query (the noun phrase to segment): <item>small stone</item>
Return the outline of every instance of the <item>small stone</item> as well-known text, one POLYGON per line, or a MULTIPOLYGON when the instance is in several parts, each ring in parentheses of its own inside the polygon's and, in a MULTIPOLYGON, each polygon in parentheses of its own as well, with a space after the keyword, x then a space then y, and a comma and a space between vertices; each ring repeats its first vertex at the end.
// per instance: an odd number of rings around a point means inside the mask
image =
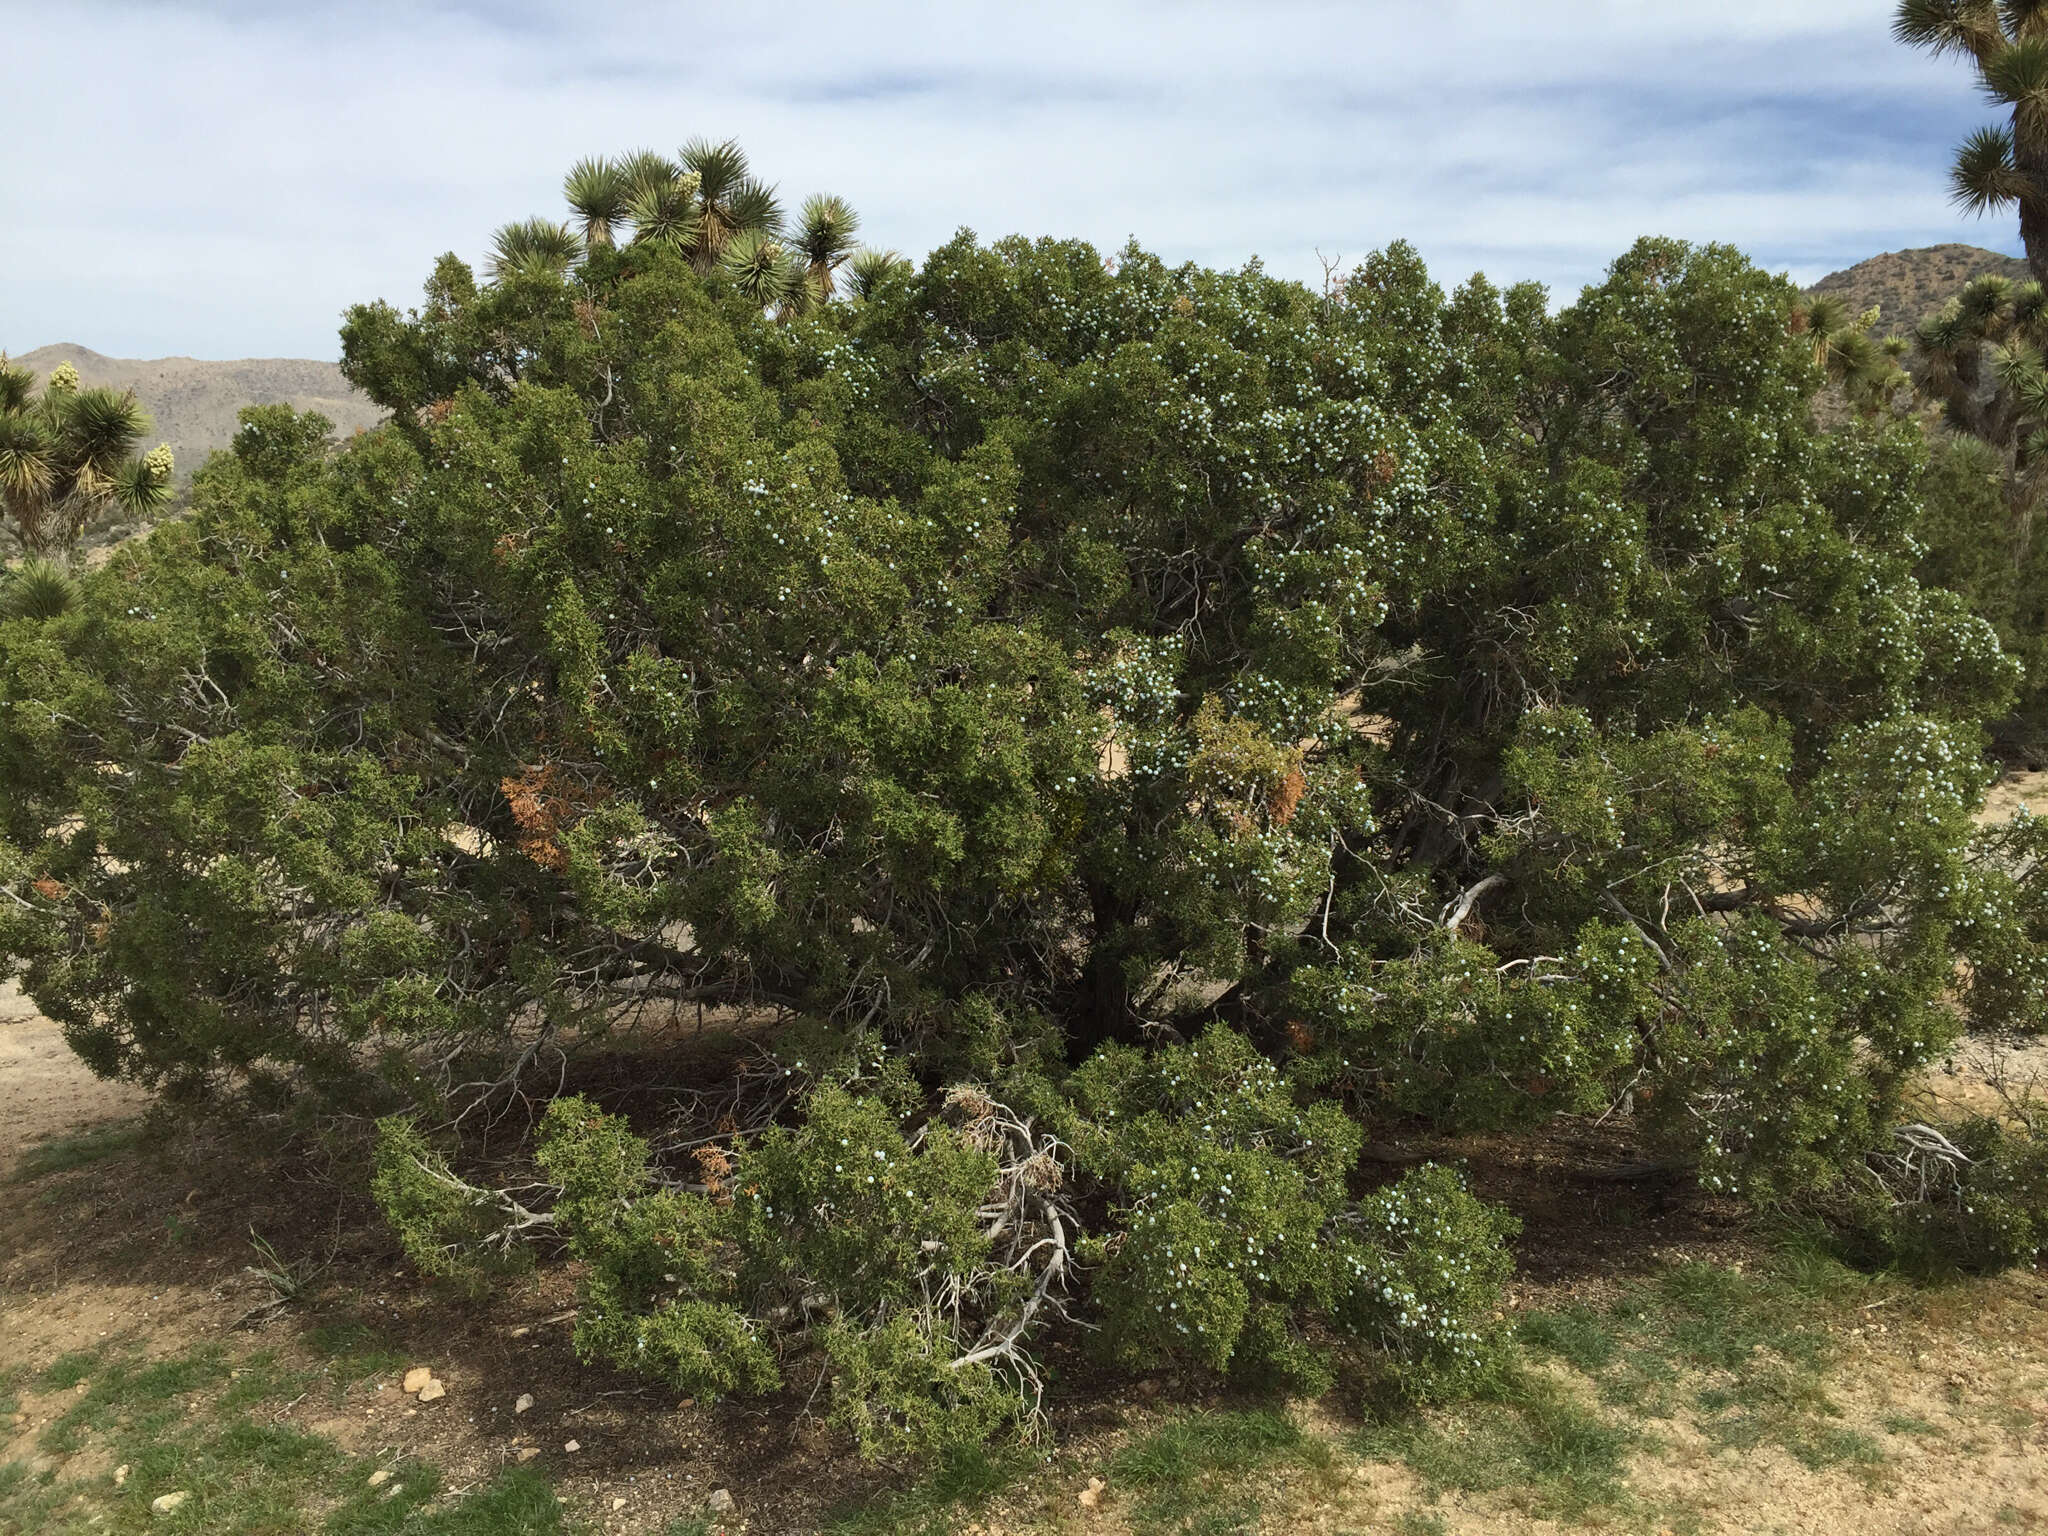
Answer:
POLYGON ((564 1453, 574 1453, 580 1451, 580 1444, 576 1439, 572 1439, 565 1442, 563 1446, 564 1453))
POLYGON ((417 1393, 433 1379, 430 1367, 418 1366, 408 1370, 403 1378, 402 1388, 407 1394, 417 1393))
POLYGON ((389 1481, 393 1474, 389 1469, 378 1469, 369 1475, 368 1482, 369 1487, 378 1487, 389 1481))
POLYGON ((1078 1498, 1081 1507, 1092 1510, 1099 1508, 1106 1483, 1099 1477, 1091 1477, 1086 1488, 1079 1493, 1078 1498))
POLYGON ((540 1453, 537 1447, 524 1447, 519 1449, 516 1455, 516 1460, 522 1464, 536 1458, 540 1453))
POLYGON ((153 1515, 159 1516, 171 1514, 181 1507, 191 1496, 189 1491, 180 1490, 160 1495, 151 1502, 150 1508, 153 1515))
POLYGON ((117 1487, 124 1486, 131 1468, 125 1463, 116 1468, 113 1474, 113 1479, 117 1487))
POLYGON ((731 1513, 737 1504, 729 1489, 721 1488, 712 1492, 705 1501, 705 1507, 713 1513, 722 1514, 731 1513))
POLYGON ((509 1336, 515 1339, 527 1337, 532 1331, 529 1326, 520 1326, 511 1330, 509 1336))
POLYGON ((418 1391, 418 1401, 424 1403, 438 1400, 446 1395, 445 1385, 439 1379, 431 1379, 418 1391))
POLYGON ((612 1501, 611 1508, 614 1513, 625 1508, 627 1501, 624 1497, 615 1497, 612 1501))
POLYGON ((392 1484, 383 1496, 386 1501, 394 1499, 403 1492, 405 1485, 401 1482, 392 1484))
POLYGON ((522 1393, 514 1403, 514 1415, 524 1414, 535 1406, 535 1398, 529 1393, 522 1393))

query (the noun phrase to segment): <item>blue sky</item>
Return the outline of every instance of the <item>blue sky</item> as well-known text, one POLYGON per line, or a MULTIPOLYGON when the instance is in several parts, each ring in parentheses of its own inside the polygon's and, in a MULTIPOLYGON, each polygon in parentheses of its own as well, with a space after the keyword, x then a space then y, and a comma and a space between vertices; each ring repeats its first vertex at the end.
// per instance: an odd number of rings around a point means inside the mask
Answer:
POLYGON ((1131 236, 1168 258, 1318 276, 1318 254, 1352 261, 1397 237, 1413 241, 1446 284, 1481 268, 1498 280, 1539 279, 1567 299, 1641 233, 1728 241, 1803 281, 1884 250, 1956 240, 2017 251, 2009 221, 1963 219, 1946 203, 1945 168, 1953 144, 1989 115, 1964 68, 1890 43, 1890 0, 1372 0, 1349 3, 954 3, 559 4, 546 0, 432 0, 406 5, 235 0, 0 0, 0 114, 15 152, 0 159, 0 347, 17 352, 63 339, 121 356, 333 356, 342 309, 367 297, 410 303, 439 251, 480 258, 496 225, 537 211, 560 215, 559 177, 576 156, 734 135, 792 203, 815 189, 845 194, 863 214, 865 238, 918 256, 956 231, 1074 235, 1114 248, 1131 236))

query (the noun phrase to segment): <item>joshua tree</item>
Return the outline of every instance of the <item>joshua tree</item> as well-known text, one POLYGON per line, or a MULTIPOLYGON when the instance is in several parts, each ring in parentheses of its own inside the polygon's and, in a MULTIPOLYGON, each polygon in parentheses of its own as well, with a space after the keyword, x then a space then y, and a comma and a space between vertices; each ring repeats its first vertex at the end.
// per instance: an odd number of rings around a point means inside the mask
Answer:
POLYGON ((43 620, 56 617, 77 606, 80 591, 76 582, 60 563, 42 555, 30 555, 12 573, 0 573, 0 619, 26 618, 43 620))
POLYGON ((23 546, 34 555, 53 555, 69 549, 93 517, 116 503, 141 516, 167 502, 174 465, 171 450, 163 444, 138 457, 136 450, 152 421, 130 391, 80 387, 77 371, 67 363, 56 367, 38 396, 33 371, 12 363, 0 352, 0 505, 23 546))
POLYGON ((1870 332, 1882 317, 1876 307, 1855 315, 1837 294, 1815 294, 1794 316, 1794 326, 1811 340, 1814 358, 1831 382, 1839 386, 1851 407, 1867 415, 1884 410, 1911 381, 1897 361, 1910 347, 1903 338, 1876 339, 1870 332))
POLYGON ((584 240, 568 225, 536 217, 501 227, 495 234, 489 274, 495 281, 515 272, 561 274, 583 254, 584 240))
POLYGON ((2048 343, 2048 297, 2039 283, 2015 284, 1994 274, 1976 278, 1942 308, 1923 318, 1913 335, 1921 395, 1939 404, 1945 421, 1953 430, 1982 441, 2003 458, 2007 467, 2006 490, 2016 536, 2024 541, 2044 490, 2048 490, 2048 367, 2044 367, 2043 349, 2048 343))
POLYGON ((746 156, 733 139, 714 144, 701 138, 685 145, 680 153, 684 171, 697 176, 696 198, 702 226, 690 253, 701 270, 708 270, 719 262, 729 244, 744 234, 780 235, 784 215, 773 189, 751 176, 746 156))
POLYGON ((847 202, 837 196, 820 194, 808 198, 802 206, 794 246, 807 265, 808 282, 815 298, 826 301, 834 295, 836 271, 853 256, 855 235, 859 227, 859 217, 847 202))
POLYGON ((617 226, 627 218, 635 186, 630 166, 599 157, 578 160, 564 179, 564 197, 582 223, 582 238, 586 247, 612 246, 617 226))
POLYGON ((703 218, 696 201, 697 177, 669 165, 664 175, 658 167, 650 167, 648 176, 637 177, 627 205, 627 215, 634 227, 634 241, 665 245, 687 252, 697 250, 703 227, 703 218))
POLYGON ((1900 42, 1936 53, 1962 55, 1972 62, 1986 96, 2009 109, 2008 121, 1977 130, 1959 148, 1951 176, 1955 200, 1965 209, 1978 214, 2017 208, 2022 240, 2035 280, 2048 282, 2048 0, 1899 0, 1892 31, 1900 42))
POLYGON ((766 308, 773 308, 786 315, 803 311, 815 296, 810 287, 810 275, 801 256, 772 233, 750 229, 727 241, 718 264, 743 295, 766 308))
POLYGON ((896 251, 865 247, 854 254, 847 266, 849 290, 854 298, 865 301, 890 277, 911 271, 911 264, 896 251))

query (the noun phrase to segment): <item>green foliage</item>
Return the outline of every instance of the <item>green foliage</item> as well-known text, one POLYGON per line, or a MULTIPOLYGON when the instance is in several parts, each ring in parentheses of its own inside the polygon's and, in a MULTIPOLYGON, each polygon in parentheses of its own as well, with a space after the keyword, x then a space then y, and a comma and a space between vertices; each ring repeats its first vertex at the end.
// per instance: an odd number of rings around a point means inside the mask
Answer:
POLYGON ((1092 1288, 1114 1353, 1139 1366, 1180 1359, 1297 1389, 1321 1391, 1332 1378, 1328 1354, 1309 1334, 1320 1319, 1370 1339, 1420 1392, 1452 1384, 1485 1366, 1500 1341, 1490 1320, 1512 1263, 1505 1246, 1513 1221, 1469 1195, 1453 1171, 1427 1166, 1358 1203, 1349 1198, 1345 1180, 1361 1143, 1358 1129, 1331 1100, 1300 1110, 1279 1071, 1240 1036, 1216 1026, 1191 1045, 1147 1055, 1111 1046, 1073 1076, 1076 1163, 1114 1191, 1113 1235, 1100 1244, 1103 1267, 1092 1288))
POLYGON ((1869 1182, 1846 1191, 1839 1206, 1830 1212, 1860 1259, 1898 1265, 1915 1274, 1991 1271, 2034 1262, 2048 1245, 2048 1139, 2038 1125, 1977 1115, 1949 1125, 1901 1127, 1891 1146, 1871 1156, 1869 1182))
POLYGON ((10 572, 0 573, 0 619, 21 619, 40 621, 58 617, 74 609, 79 603, 79 587, 63 566, 42 556, 31 555, 10 572))
POLYGON ((827 1083, 808 1096, 802 1121, 700 1159, 703 1185, 683 1188, 652 1170, 644 1143, 581 1098, 557 1099, 541 1129, 540 1165, 561 1186, 554 1216, 586 1268, 576 1338, 582 1353, 642 1371, 703 1398, 772 1391, 784 1379, 779 1359, 809 1355, 805 1369, 828 1378, 832 1418, 870 1454, 980 1443, 999 1434, 1034 1406, 973 1345, 1008 1331, 1033 1277, 992 1262, 992 1243, 977 1214, 999 1190, 999 1164, 972 1120, 962 1129, 931 1121, 909 1134, 885 1100, 827 1083))
POLYGON ((412 1262, 425 1275, 477 1291, 498 1274, 524 1266, 529 1251, 519 1244, 504 1241, 508 1202, 458 1179, 438 1152, 410 1118, 395 1115, 378 1121, 370 1190, 412 1262))
MULTIPOLYGON (((1854 359, 1846 329, 1729 249, 1644 240, 1555 315, 1537 288, 1441 290, 1399 244, 1330 291, 1054 240, 949 241, 919 268, 851 256, 851 210, 816 199, 792 230, 735 145, 704 143, 572 171, 573 226, 518 226, 485 279, 444 257, 417 311, 359 305, 343 325, 344 368, 394 419, 335 451, 322 421, 267 407, 196 478, 191 512, 83 578, 71 609, 0 633, 0 955, 93 1067, 194 1099, 237 1086, 418 1107, 698 1003, 774 1009, 813 1089, 778 1127, 734 1140, 735 1171, 680 1181, 619 1123, 572 1099, 546 1117, 547 1210, 465 1184, 402 1122, 386 1123, 378 1190, 423 1269, 513 1230, 556 1232, 588 1266, 580 1345, 705 1395, 766 1390, 798 1361, 833 1378, 832 1411, 873 1452, 993 1432, 1030 1409, 1057 1297, 1098 1309, 1112 1349, 1313 1387, 1329 1378, 1331 1334, 1369 1340, 1417 1392, 1484 1374, 1507 1224, 1436 1167, 1356 1201, 1346 1189, 1365 1122, 1423 1119, 1450 1131, 1624 1112, 1669 1157, 1758 1200, 1830 1198, 1857 1184, 1899 1117, 1903 1084, 1962 1031, 2048 1023, 2041 829, 1976 830, 1987 730, 2011 709, 2020 672, 1958 586, 1984 486, 1884 412, 1823 432, 1813 401, 1854 359), (1068 1177, 1106 1212, 1089 1292, 1016 1233, 1054 1231, 1068 1177), (853 302, 818 302, 842 260, 853 302)), ((2031 324, 2034 298, 1982 291, 1954 324, 2031 324)))

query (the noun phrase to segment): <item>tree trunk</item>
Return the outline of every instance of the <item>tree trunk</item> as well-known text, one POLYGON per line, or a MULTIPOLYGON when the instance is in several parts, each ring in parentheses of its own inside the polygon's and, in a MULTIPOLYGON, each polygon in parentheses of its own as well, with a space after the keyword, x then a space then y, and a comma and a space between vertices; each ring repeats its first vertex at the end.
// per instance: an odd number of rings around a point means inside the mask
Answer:
POLYGON ((1078 1064, 1100 1046, 1115 1040, 1133 1044, 1140 1038, 1133 1016, 1131 993, 1123 972, 1128 927, 1135 915, 1135 905, 1102 885, 1091 886, 1090 898, 1093 917, 1090 949, 1072 995, 1067 1034, 1068 1060, 1078 1064))
POLYGON ((2015 132, 2015 165, 2026 185, 2036 195, 2019 200, 2020 232, 2027 260, 2034 279, 2048 287, 2048 145, 2029 145, 2015 132))

